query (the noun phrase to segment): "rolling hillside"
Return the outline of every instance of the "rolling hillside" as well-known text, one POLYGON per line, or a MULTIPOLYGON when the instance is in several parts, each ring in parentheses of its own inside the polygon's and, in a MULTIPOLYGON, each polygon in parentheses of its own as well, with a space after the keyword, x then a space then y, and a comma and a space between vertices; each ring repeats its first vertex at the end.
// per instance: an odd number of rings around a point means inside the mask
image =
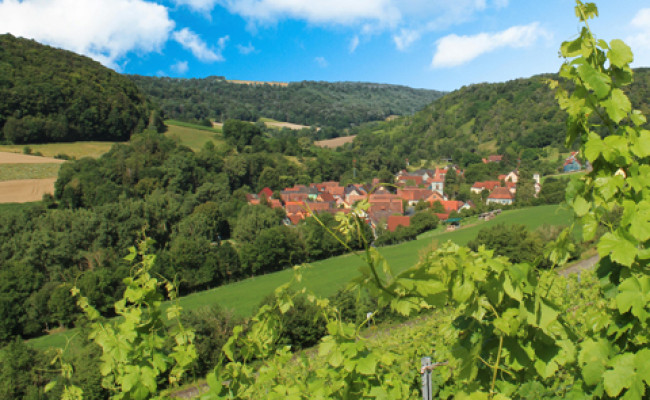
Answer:
POLYGON ((154 101, 159 104, 167 117, 184 120, 199 120, 207 118, 223 121, 230 118, 251 121, 255 121, 262 117, 272 118, 279 121, 312 126, 331 127, 341 129, 365 122, 383 120, 392 114, 408 115, 416 112, 444 94, 439 91, 409 88, 404 86, 370 83, 348 82, 294 82, 284 86, 265 84, 242 84, 232 83, 220 77, 209 77, 201 79, 186 79, 130 76, 131 80, 154 101))
MULTIPOLYGON (((371 124, 360 128, 355 146, 364 154, 379 148, 402 159, 407 158, 412 161, 450 158, 460 163, 471 158, 468 153, 480 155, 502 154, 515 159, 530 160, 545 156, 543 148, 550 146, 564 151, 565 126, 566 114, 558 106, 553 93, 545 82, 552 75, 541 75, 499 83, 484 83, 467 86, 446 95, 412 116, 400 118, 393 121, 371 124)), ((627 91, 634 106, 647 114, 650 109, 648 94, 650 83, 650 69, 636 69, 634 82, 627 91)))
POLYGON ((82 140, 120 141, 127 140, 134 132, 143 130, 149 121, 147 100, 130 80, 93 60, 75 53, 43 45, 37 42, 6 34, 0 36, 0 139, 10 143, 33 143, 66 142, 82 140))

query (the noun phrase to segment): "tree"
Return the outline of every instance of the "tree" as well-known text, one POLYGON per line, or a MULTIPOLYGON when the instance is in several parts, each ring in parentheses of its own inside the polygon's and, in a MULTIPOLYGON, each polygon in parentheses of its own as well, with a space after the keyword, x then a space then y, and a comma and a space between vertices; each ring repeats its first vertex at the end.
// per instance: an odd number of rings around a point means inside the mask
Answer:
POLYGON ((439 222, 439 218, 432 213, 428 211, 419 212, 412 216, 410 221, 410 225, 419 233, 426 231, 431 230, 436 228, 439 222))
POLYGON ((242 260, 242 264, 246 265, 253 275, 277 271, 302 263, 305 259, 305 252, 304 245, 300 239, 296 231, 286 226, 275 226, 260 231, 253 243, 243 248, 240 254, 242 260))
POLYGON ((483 228, 479 231, 476 238, 468 243, 468 247, 477 252, 479 246, 483 245, 489 249, 494 250, 495 254, 508 257, 514 263, 528 262, 531 263, 543 256, 544 244, 541 239, 537 234, 529 232, 527 228, 523 225, 510 225, 498 224, 492 227, 483 228))
POLYGON ((250 243, 254 242, 260 232, 264 229, 279 225, 281 223, 283 216, 277 211, 265 206, 259 205, 247 206, 241 210, 234 229, 233 232, 233 238, 241 242, 246 242, 250 243))

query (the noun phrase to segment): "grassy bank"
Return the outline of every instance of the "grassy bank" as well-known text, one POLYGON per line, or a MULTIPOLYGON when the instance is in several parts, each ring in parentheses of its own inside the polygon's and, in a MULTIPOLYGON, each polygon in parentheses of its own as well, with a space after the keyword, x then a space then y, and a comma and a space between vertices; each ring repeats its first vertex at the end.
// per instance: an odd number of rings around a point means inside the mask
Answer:
MULTIPOLYGON (((380 251, 390 264, 394 272, 400 272, 414 265, 420 257, 420 253, 432 246, 450 240, 462 246, 473 239, 481 228, 499 223, 508 224, 524 224, 532 230, 542 225, 560 225, 567 224, 571 216, 570 212, 554 205, 506 211, 491 221, 482 222, 451 232, 437 231, 425 233, 416 240, 396 245, 381 248, 380 251)), ((180 304, 186 311, 196 309, 209 304, 219 304, 239 315, 246 316, 250 315, 263 298, 277 287, 290 281, 294 274, 294 270, 286 270, 274 273, 255 277, 238 282, 186 296, 180 299, 180 304)), ((330 296, 343 287, 351 280, 358 276, 358 268, 363 265, 363 261, 351 253, 312 263, 301 269, 303 277, 299 287, 305 287, 321 296, 330 296)), ((41 348, 65 346, 65 339, 73 333, 68 332, 49 335, 30 341, 35 346, 41 348)))

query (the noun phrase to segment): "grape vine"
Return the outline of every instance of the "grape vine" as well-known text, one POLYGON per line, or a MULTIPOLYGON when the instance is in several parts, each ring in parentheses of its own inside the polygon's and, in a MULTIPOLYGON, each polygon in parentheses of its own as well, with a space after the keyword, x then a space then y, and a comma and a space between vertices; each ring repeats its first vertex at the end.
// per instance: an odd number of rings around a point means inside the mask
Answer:
MULTIPOLYGON (((583 27, 575 39, 562 43, 561 54, 566 60, 560 71, 560 80, 549 80, 561 108, 569 114, 567 145, 579 140, 581 152, 593 169, 582 179, 573 183, 567 192, 567 203, 575 212, 584 240, 595 240, 601 259, 594 273, 584 272, 579 281, 527 263, 514 264, 484 248, 473 251, 447 242, 429 253, 415 266, 395 276, 383 256, 369 244, 359 255, 365 264, 355 285, 371 292, 378 300, 379 311, 385 306, 408 317, 423 312, 425 317, 413 327, 405 327, 379 341, 364 337, 363 326, 344 322, 329 302, 310 294, 307 299, 318 307, 327 324, 328 335, 321 340, 316 353, 293 354, 290 348, 278 344, 279 313, 286 313, 294 304, 288 284, 276 290, 276 302, 261 308, 246 328, 238 327, 223 349, 222 360, 207 378, 210 389, 201 399, 402 399, 419 397, 419 357, 431 356, 439 363, 433 372, 435 397, 461 399, 516 399, 553 398, 642 400, 650 397, 650 308, 650 248, 650 131, 644 128, 647 119, 632 107, 623 88, 633 80, 631 49, 620 40, 605 41, 594 37, 587 22, 598 14, 595 4, 576 1, 575 11, 583 27)), ((155 394, 154 382, 144 375, 145 368, 163 373, 172 365, 169 357, 152 366, 132 348, 126 349, 110 335, 133 335, 138 325, 130 311, 117 331, 96 324, 94 339, 106 349, 102 372, 107 385, 120 393, 144 393, 141 397, 130 394, 117 398, 146 398, 155 394), (138 364, 137 379, 129 368, 138 364)), ((359 238, 364 202, 354 213, 336 216, 340 224, 336 238, 344 244, 359 238)), ((176 337, 180 353, 168 355, 182 368, 192 359, 191 333, 181 330, 176 337)), ((124 294, 132 302, 155 293, 144 290, 156 288, 146 271, 127 282, 140 288, 124 294)), ((557 266, 566 261, 573 227, 559 236, 548 258, 557 266)), ((160 336, 137 342, 157 355, 160 336)), ((93 310, 81 299, 80 303, 93 320, 93 310)), ((151 298, 147 304, 158 304, 159 298, 151 298)))
MULTIPOLYGON (((550 81, 560 105, 569 115, 567 145, 580 138, 581 150, 593 169, 567 191, 567 202, 574 210, 586 241, 594 239, 600 219, 619 208, 623 212, 619 222, 606 226, 607 232, 596 242, 601 259, 597 271, 598 284, 565 280, 552 270, 540 271, 535 265, 513 264, 481 247, 477 252, 449 243, 428 254, 418 265, 394 277, 378 250, 368 246, 363 257, 366 263, 358 282, 379 298, 379 303, 407 316, 424 309, 452 307, 449 323, 435 341, 425 336, 426 345, 408 353, 407 360, 389 347, 375 349, 360 335, 358 327, 342 323, 324 301, 322 310, 329 319, 327 335, 319 346, 319 359, 300 358, 303 373, 285 376, 291 356, 286 348, 278 349, 268 346, 258 355, 267 360, 256 370, 233 359, 211 375, 212 390, 204 399, 253 398, 262 390, 268 398, 364 398, 400 399, 417 397, 417 381, 414 377, 415 355, 428 353, 448 363, 435 370, 439 398, 497 399, 518 398, 646 398, 650 381, 649 317, 650 283, 648 269, 650 230, 650 132, 643 128, 645 117, 632 107, 622 87, 632 82, 632 51, 621 40, 596 40, 587 22, 598 14, 595 4, 577 1, 575 11, 583 27, 578 38, 562 43, 561 54, 566 60, 559 72, 563 82, 550 81), (574 286, 573 298, 567 298, 566 288, 574 286)), ((548 257, 557 265, 565 261, 571 228, 561 235, 548 257)), ((358 229, 358 216, 340 217, 342 234, 349 239, 358 229)), ((265 318, 259 314, 254 321, 264 324, 265 318)), ((288 304, 286 299, 278 301, 279 308, 288 304)), ((259 340, 259 336, 248 338, 249 344, 259 340)), ((226 345, 226 354, 232 354, 232 349, 226 345)), ((246 349, 246 339, 238 345, 246 349)))

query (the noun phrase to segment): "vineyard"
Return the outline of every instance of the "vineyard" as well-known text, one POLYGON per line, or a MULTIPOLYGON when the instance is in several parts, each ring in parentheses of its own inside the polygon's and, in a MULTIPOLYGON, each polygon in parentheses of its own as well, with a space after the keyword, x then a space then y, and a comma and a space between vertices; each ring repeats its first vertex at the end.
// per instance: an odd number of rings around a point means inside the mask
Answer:
MULTIPOLYGON (((373 317, 358 325, 342 321, 339 310, 325 300, 306 294, 326 322, 327 334, 318 344, 317 353, 293 353, 289 347, 278 345, 281 316, 293 307, 295 293, 286 285, 275 290, 276 301, 261 308, 246 327, 238 326, 223 348, 222 360, 206 378, 210 388, 201 399, 410 399, 420 398, 420 357, 429 356, 438 364, 433 370, 433 397, 461 399, 530 399, 547 398, 640 400, 649 398, 650 374, 650 271, 648 267, 650 230, 650 131, 642 128, 647 119, 632 106, 622 88, 632 82, 632 50, 620 40, 605 41, 594 38, 587 22, 598 14, 595 4, 577 1, 576 14, 583 26, 580 36, 562 44, 561 53, 566 60, 560 71, 561 82, 549 81, 561 106, 569 115, 567 144, 580 140, 582 153, 594 168, 567 189, 567 202, 578 218, 584 240, 595 243, 601 259, 594 274, 584 273, 580 279, 560 277, 555 269, 565 263, 571 250, 570 227, 559 236, 546 256, 554 266, 550 269, 538 269, 539 262, 515 264, 480 246, 477 252, 451 243, 443 244, 411 268, 396 274, 377 249, 367 244, 357 255, 366 263, 350 291, 366 290, 378 300, 377 314, 389 309, 405 316, 422 318, 409 325, 370 338, 366 329, 373 317), (604 127, 608 132, 604 137, 594 132, 604 127)), ((174 298, 174 284, 148 274, 152 259, 144 245, 130 254, 135 266, 123 297, 114 307, 123 320, 105 324, 83 296, 78 303, 91 319, 90 338, 102 348, 102 386, 113 391, 115 400, 158 398, 162 381, 177 384, 183 371, 196 356, 192 333, 179 324, 171 334, 175 344, 168 354, 164 350, 165 333, 161 315, 162 290, 174 298)), ((365 242, 358 214, 337 215, 338 229, 332 233, 345 247, 353 240, 365 242)), ((65 384, 72 371, 63 364, 64 398, 81 398, 80 388, 65 384)), ((166 309, 168 319, 178 318, 179 306, 166 309)), ((302 279, 298 269, 295 281, 302 279)), ((367 209, 363 201, 358 208, 367 209)))

